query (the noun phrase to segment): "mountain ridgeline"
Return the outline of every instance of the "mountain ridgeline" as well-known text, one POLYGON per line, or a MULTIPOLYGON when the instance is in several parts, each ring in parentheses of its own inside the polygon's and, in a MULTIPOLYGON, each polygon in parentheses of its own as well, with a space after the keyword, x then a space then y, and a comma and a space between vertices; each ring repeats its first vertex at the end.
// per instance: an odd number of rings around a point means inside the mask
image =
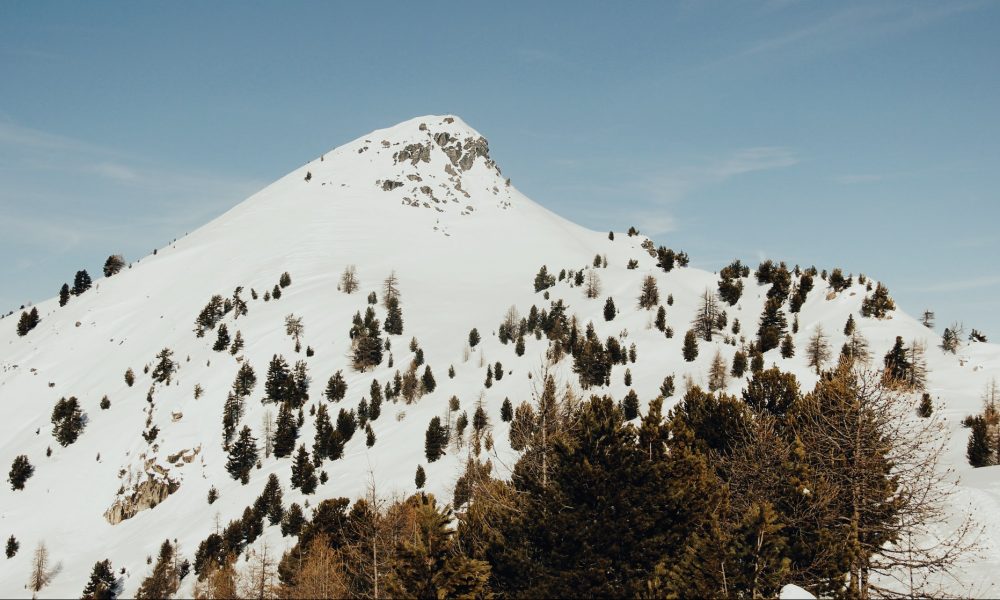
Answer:
POLYGON ((913 319, 897 308, 886 285, 861 274, 767 260, 754 267, 737 260, 716 273, 696 269, 697 257, 653 241, 636 229, 599 234, 562 219, 519 193, 492 158, 487 140, 455 116, 426 116, 378 130, 312 160, 191 234, 132 263, 112 254, 96 280, 83 269, 52 298, 0 320, 0 459, 11 466, 1 508, 8 560, 0 561, 0 593, 6 596, 163 597, 774 597, 792 583, 816 595, 986 594, 995 589, 997 561, 974 551, 976 544, 1000 542, 997 498, 988 491, 1000 441, 1000 349, 956 324, 936 334, 932 312, 913 319))

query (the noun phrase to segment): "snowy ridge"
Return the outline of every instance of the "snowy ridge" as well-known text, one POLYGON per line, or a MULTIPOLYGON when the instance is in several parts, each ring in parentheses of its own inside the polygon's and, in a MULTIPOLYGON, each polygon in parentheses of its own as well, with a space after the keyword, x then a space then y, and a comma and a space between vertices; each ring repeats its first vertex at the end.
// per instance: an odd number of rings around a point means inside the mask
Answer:
MULTIPOLYGON (((238 516, 259 495, 270 472, 281 477, 285 503, 360 496, 372 478, 383 495, 412 493, 416 465, 427 469, 427 490, 447 501, 470 448, 450 448, 443 459, 427 465, 423 435, 432 416, 445 416, 452 394, 470 414, 480 399, 489 415, 495 442, 494 473, 501 476, 516 460, 499 409, 506 396, 516 403, 529 398, 544 358, 546 342, 528 338, 524 357, 497 339, 496 329, 510 305, 526 316, 532 305, 547 309, 550 303, 532 289, 532 279, 543 263, 552 271, 589 268, 596 254, 607 258, 598 299, 586 299, 582 289, 562 280, 549 290, 550 300, 562 299, 582 325, 592 321, 600 337, 618 336, 639 350, 630 387, 623 384, 624 367, 614 367, 611 385, 598 391, 620 399, 632 387, 644 403, 656 396, 665 374, 703 384, 717 345, 730 363, 736 348, 721 342, 703 343, 697 361, 684 363, 680 348, 702 292, 717 289, 718 275, 688 267, 664 273, 643 246, 645 237, 592 232, 557 216, 516 191, 493 161, 485 138, 455 116, 424 116, 362 136, 298 168, 207 225, 110 278, 98 279, 92 289, 60 308, 55 298, 39 303, 40 325, 23 338, 15 335, 15 319, 0 320, 0 461, 5 467, 19 454, 27 454, 36 471, 22 491, 0 490, 0 537, 17 536, 22 549, 13 559, 0 561, 0 595, 23 597, 34 545, 45 540, 58 571, 39 597, 78 596, 95 561, 106 558, 124 570, 124 594, 131 595, 150 568, 145 562, 166 538, 178 540, 180 552, 189 559, 205 535, 238 516), (271 356, 305 361, 312 381, 309 404, 327 403, 322 393, 328 378, 341 369, 348 382, 347 398, 330 409, 355 408, 375 378, 383 386, 414 357, 407 345, 415 336, 436 378, 438 389, 412 404, 386 402, 372 426, 378 440, 368 449, 362 431, 350 439, 342 459, 323 463, 330 479, 310 497, 290 488, 290 459, 266 458, 244 487, 225 472, 226 453, 222 448, 222 407, 240 364, 229 352, 213 352, 214 330, 198 339, 193 332, 195 319, 213 293, 228 297, 241 285, 249 314, 223 318, 232 336, 239 330, 246 343, 240 357, 255 368, 258 380, 242 421, 260 437, 262 418, 277 407, 262 405, 263 383, 271 356), (361 373, 349 368, 351 318, 393 270, 398 275, 405 333, 391 337, 393 362, 361 373), (78 441, 63 449, 51 436, 50 414, 57 399, 77 396, 89 421, 78 441), (671 294, 666 321, 678 333, 670 340, 652 326, 653 314, 635 305, 645 275, 656 276, 662 301, 671 294), (120 498, 137 492, 144 480, 175 488, 113 526, 105 515, 120 498), (153 408, 146 400, 152 378, 142 370, 163 347, 172 349, 179 368, 170 386, 155 385, 153 408), (303 319, 302 353, 297 353, 282 324, 289 313, 303 319), (350 296, 337 289, 341 272, 356 264, 361 288, 350 296), (251 288, 263 297, 287 270, 293 280, 278 300, 249 299, 251 288), (504 377, 484 388, 485 366, 502 361, 504 377), (613 297, 621 313, 608 323, 601 312, 607 296, 613 297), (466 335, 475 326, 483 342, 468 352, 466 335), (141 437, 148 420, 160 430, 153 444, 141 437), (209 507, 205 496, 214 484, 220 499, 209 507), (126 386, 124 372, 135 371, 135 386, 126 386), (112 403, 107 411, 98 406, 105 394, 112 403)), ((966 434, 958 421, 981 408, 979 397, 988 381, 1000 373, 1000 347, 988 343, 963 346, 956 357, 938 350, 939 336, 899 310, 885 321, 860 318, 859 308, 867 290, 859 283, 833 296, 819 277, 800 314, 796 346, 802 348, 816 324, 821 324, 839 350, 844 322, 853 313, 878 362, 897 337, 927 342, 930 392, 952 435, 946 460, 964 480, 958 501, 976 511, 986 529, 984 557, 968 570, 969 594, 991 595, 1000 556, 1000 490, 994 467, 972 471, 964 460, 966 434)), ((752 340, 767 291, 750 277, 740 303, 726 310, 752 340)), ((785 361, 775 349, 765 359, 797 374, 805 389, 817 381, 801 353, 785 361)), ((271 548, 285 548, 292 542, 271 525, 263 534, 271 548)), ((315 428, 308 412, 298 440, 311 448, 315 428)), ((562 383, 578 384, 565 358, 555 370, 562 383)), ((727 392, 737 393, 746 379, 730 381, 727 392)), ((138 495, 156 497, 157 485, 138 495)))

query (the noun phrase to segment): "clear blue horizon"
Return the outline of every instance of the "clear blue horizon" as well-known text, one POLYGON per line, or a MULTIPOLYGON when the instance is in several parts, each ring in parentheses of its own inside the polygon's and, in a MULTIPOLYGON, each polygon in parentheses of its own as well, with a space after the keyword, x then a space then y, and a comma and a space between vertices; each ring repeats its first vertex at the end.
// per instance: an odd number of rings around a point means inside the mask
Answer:
POLYGON ((488 137, 495 158, 520 191, 561 215, 596 230, 639 228, 660 243, 689 252, 693 265, 715 271, 736 257, 755 265, 761 258, 865 273, 886 282, 901 308, 914 315, 928 307, 938 314, 938 331, 954 320, 999 338, 1000 168, 1000 2, 823 2, 764 0, 757 2, 630 3, 612 8, 593 2, 480 5, 291 2, 273 3, 215 2, 207 4, 13 1, 0 4, 0 250, 0 310, 50 298, 80 268, 97 275, 107 255, 118 252, 133 260, 202 225, 270 182, 319 154, 368 132, 423 114, 455 113, 488 137))

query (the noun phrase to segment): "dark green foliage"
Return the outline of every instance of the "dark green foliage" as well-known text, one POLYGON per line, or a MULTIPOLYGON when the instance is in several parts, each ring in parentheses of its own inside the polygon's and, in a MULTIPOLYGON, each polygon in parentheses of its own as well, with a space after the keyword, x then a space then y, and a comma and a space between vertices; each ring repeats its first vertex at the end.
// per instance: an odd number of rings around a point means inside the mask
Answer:
POLYGON ((473 428, 476 433, 482 433, 487 427, 489 423, 488 417, 482 405, 478 405, 474 413, 472 421, 473 428))
POLYGON ((428 461, 432 463, 439 459, 444 453, 448 440, 448 435, 447 431, 441 423, 440 418, 435 416, 430 421, 425 437, 425 455, 428 461))
POLYGON ((685 361, 692 362, 696 359, 699 353, 697 338, 694 330, 688 330, 685 335, 682 353, 685 361))
POLYGON ((426 482, 426 476, 425 471, 422 465, 418 465, 416 469, 415 478, 415 485, 417 489, 422 489, 426 482))
POLYGON ((480 335, 477 329, 474 328, 469 332, 468 339, 469 346, 474 348, 480 341, 480 335))
POLYGON ((665 309, 662 305, 658 307, 657 313, 654 324, 657 329, 662 332, 666 330, 666 313, 665 309))
POLYGON ((297 488, 307 495, 313 493, 318 485, 318 481, 315 472, 315 468, 309 457, 304 445, 300 445, 293 460, 291 471, 291 484, 293 488, 297 488))
POLYGON ((748 366, 748 361, 746 353, 739 349, 734 355, 733 360, 732 367, 730 372, 733 377, 742 378, 746 371, 748 366))
POLYGON ((128 387, 132 387, 135 380, 135 376, 133 370, 130 368, 125 371, 124 378, 126 383, 128 387))
POLYGON ((121 271, 126 265, 124 258, 120 255, 112 255, 107 258, 103 268, 103 273, 105 277, 111 277, 121 271))
POLYGON ((343 377, 342 372, 338 370, 329 380, 326 388, 325 395, 327 399, 333 402, 339 402, 345 397, 347 389, 347 384, 343 377))
POLYGON ((282 501, 282 490, 277 475, 273 473, 271 473, 260 496, 256 500, 254 504, 254 510, 257 514, 266 515, 270 524, 275 525, 281 523, 284 515, 284 511, 282 501))
POLYGON ((844 330, 843 331, 844 335, 849 336, 853 335, 856 329, 856 324, 853 315, 849 315, 848 319, 845 324, 844 330))
POLYGON ((631 371, 630 369, 626 369, 624 377, 624 383, 627 387, 632 385, 632 376, 631 371))
POLYGON ((760 319, 760 325, 758 331, 758 348, 761 353, 777 348, 786 332, 787 328, 787 322, 784 313, 781 309, 781 301, 776 298, 769 298, 766 303, 760 319))
POLYGON ((375 317, 375 310, 369 305, 362 322, 360 315, 356 313, 350 333, 352 343, 354 368, 360 371, 364 371, 380 364, 383 358, 383 344, 380 334, 380 323, 375 317))
POLYGON ((980 415, 973 417, 970 435, 967 447, 967 457, 970 465, 977 468, 992 465, 992 451, 989 441, 988 426, 986 420, 980 415))
POLYGON ((913 366, 909 359, 909 350, 903 343, 902 337, 897 336, 894 346, 884 357, 885 377, 888 381, 901 383, 910 381, 913 369, 913 366))
POLYGON ((504 375, 502 363, 500 361, 496 361, 495 365, 493 370, 495 379, 499 382, 503 377, 503 373, 504 375))
POLYGON ((279 458, 290 455, 294 449, 298 434, 298 427, 290 405, 286 403, 282 403, 279 409, 275 434, 273 450, 274 455, 279 458))
POLYGON ((589 323, 587 329, 587 334, 574 357, 573 371, 579 376, 581 385, 585 389, 595 386, 599 387, 609 383, 611 370, 613 362, 609 354, 593 332, 593 324, 589 323))
POLYGON ((209 490, 207 494, 207 501, 209 505, 213 504, 219 497, 219 493, 216 487, 213 485, 209 490))
POLYGON ((827 279, 828 283, 834 292, 840 292, 853 284, 853 277, 849 278, 845 278, 841 269, 839 268, 834 268, 830 273, 827 279))
POLYGON ((358 427, 355 412, 351 410, 340 409, 336 423, 336 432, 345 444, 352 438, 358 427))
POLYGON ((59 294, 59 306, 61 307, 65 306, 68 302, 70 298, 70 289, 68 284, 64 283, 61 288, 59 294))
POLYGON ((152 372, 152 378, 154 382, 170 384, 173 373, 176 371, 177 367, 172 358, 174 352, 168 348, 164 348, 156 355, 157 363, 152 372))
POLYGON ((13 534, 7 540, 5 550, 6 557, 9 559, 14 557, 19 550, 20 544, 17 540, 13 534))
POLYGON ((175 550, 168 540, 165 540, 162 545, 152 574, 144 579, 140 585, 135 596, 137 600, 152 600, 172 597, 176 590, 180 579, 174 567, 174 560, 175 550))
POLYGON ((40 321, 39 313, 34 306, 30 311, 22 312, 17 325, 17 334, 22 337, 26 335, 38 325, 40 321))
POLYGON ((75 273, 73 288, 73 294, 79 296, 89 290, 92 284, 91 278, 85 269, 75 273))
POLYGON ((543 265, 540 269, 534 280, 534 291, 537 292, 547 289, 555 285, 555 277, 549 273, 546 265, 543 265))
POLYGON ((286 288, 291 285, 291 278, 289 272, 283 272, 279 279, 279 284, 281 288, 286 288))
POLYGON ((511 402, 509 398, 505 398, 503 403, 501 407, 501 420, 504 422, 510 422, 513 418, 513 407, 511 402))
POLYGON ((230 392, 223 406, 223 419, 222 417, 223 428, 224 448, 228 448, 236 432, 236 429, 243 415, 244 407, 241 397, 230 392))
POLYGON ((487 389, 492 387, 493 381, 493 373, 491 365, 487 365, 487 371, 485 380, 484 385, 487 389))
POLYGON ((758 351, 754 351, 751 356, 750 369, 752 373, 760 373, 764 368, 764 361, 763 354, 758 351))
POLYGON ((523 356, 525 351, 525 344, 523 336, 519 336, 515 345, 515 354, 518 356, 523 356))
POLYGON ((240 480, 241 484, 246 485, 249 481, 249 475, 251 470, 257 462, 258 454, 256 440, 252 435, 252 431, 248 426, 244 426, 241 430, 237 439, 230 449, 226 468, 228 473, 235 479, 240 480))
POLYGON ((421 378, 421 384, 422 388, 425 393, 432 393, 436 388, 436 383, 433 374, 429 365, 427 365, 421 378))
POLYGON ((918 415, 922 418, 929 418, 933 412, 933 405, 931 397, 929 393, 923 393, 918 409, 918 415))
POLYGON ((777 367, 755 373, 748 383, 743 393, 743 400, 754 410, 760 412, 767 412, 777 417, 781 417, 794 407, 801 398, 801 394, 797 380, 793 374, 781 372, 777 367))
POLYGON ((660 393, 663 398, 669 398, 673 396, 675 390, 674 375, 666 376, 659 389, 660 393))
POLYGON ((741 279, 749 274, 749 268, 745 266, 738 260, 720 270, 720 280, 718 285, 719 297, 730 305, 735 306, 741 297, 744 289, 744 285, 741 279))
POLYGON ((788 359, 793 357, 795 353, 793 340, 790 334, 786 334, 783 339, 781 345, 780 350, 782 358, 788 359))
POLYGON ((639 416, 639 400, 636 392, 631 388, 622 402, 622 412, 626 421, 631 421, 639 416))
POLYGON ((864 317, 870 317, 878 319, 884 319, 888 313, 896 309, 894 302, 890 296, 888 290, 882 283, 878 283, 876 288, 872 295, 865 298, 862 303, 861 312, 864 317))
POLYGON ((292 503, 289 508, 285 513, 281 526, 281 531, 283 536, 298 536, 302 528, 306 521, 302 508, 298 503, 292 503))
POLYGON ((401 335, 403 332, 403 320, 398 298, 393 296, 386 301, 387 314, 384 326, 386 333, 392 335, 401 335))
POLYGON ((53 425, 53 434, 59 444, 65 447, 76 441, 83 429, 85 423, 79 402, 74 396, 68 399, 62 398, 56 403, 51 416, 51 421, 53 425))
POLYGON ((224 323, 219 325, 217 339, 212 348, 214 351, 219 352, 227 350, 230 343, 230 338, 227 326, 224 323))
POLYGON ((111 403, 107 396, 103 396, 99 404, 99 405, 102 410, 106 410, 110 408, 111 407, 111 403))
POLYGON ((13 461, 9 473, 8 481, 11 485, 11 490, 23 490, 25 482, 34 474, 34 468, 30 463, 26 455, 18 455, 13 461))
POLYGON ((257 379, 253 367, 247 362, 243 362, 233 383, 232 390, 235 395, 242 398, 249 396, 252 392, 255 386, 257 379))
POLYGON ((643 281, 641 292, 638 301, 640 307, 649 310, 659 304, 659 294, 655 277, 651 275, 647 275, 643 281))
POLYGON ((88 582, 82 593, 81 600, 112 600, 116 597, 117 581, 112 568, 110 560, 106 559, 95 563, 88 582))
POLYGON ((603 313, 605 321, 610 321, 614 319, 617 313, 617 310, 614 303, 613 299, 609 296, 606 301, 604 306, 603 313))
POLYGON ((275 285, 272 290, 271 293, 271 297, 275 300, 277 300, 281 298, 282 294, 281 287, 280 289, 279 285, 275 285))

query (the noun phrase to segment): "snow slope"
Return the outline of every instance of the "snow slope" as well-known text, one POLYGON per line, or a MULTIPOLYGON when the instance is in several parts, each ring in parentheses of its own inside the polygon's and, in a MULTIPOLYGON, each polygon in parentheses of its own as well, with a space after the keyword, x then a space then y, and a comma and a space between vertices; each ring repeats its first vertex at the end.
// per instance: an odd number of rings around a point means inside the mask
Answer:
MULTIPOLYGON (((455 116, 425 116, 370 133, 319 157, 265 188, 219 218, 110 278, 96 280, 94 288, 60 308, 56 298, 37 304, 42 323, 23 339, 15 334, 16 317, 0 320, 0 463, 5 467, 19 454, 27 454, 36 470, 23 491, 0 490, 0 539, 15 534, 22 548, 14 558, 0 561, 0 597, 24 597, 33 548, 44 540, 57 570, 40 597, 78 596, 95 561, 108 557, 124 574, 124 592, 131 595, 150 568, 146 561, 166 538, 176 539, 189 559, 204 536, 238 516, 259 494, 271 472, 281 477, 285 503, 362 495, 372 479, 382 495, 413 493, 415 467, 425 465, 428 490, 448 500, 469 448, 451 448, 443 459, 428 465, 424 456, 424 433, 432 416, 446 416, 448 399, 455 394, 470 415, 481 398, 493 426, 495 473, 502 476, 515 460, 499 415, 502 401, 529 399, 544 357, 545 342, 529 338, 523 358, 494 334, 510 305, 526 316, 531 305, 550 306, 531 285, 542 263, 552 271, 590 267, 596 254, 606 256, 609 267, 598 270, 603 289, 599 299, 586 299, 582 289, 562 280, 549 291, 553 299, 562 298, 583 324, 592 320, 600 336, 622 335, 639 350, 632 385, 644 402, 656 396, 665 374, 703 382, 715 349, 703 341, 697 361, 684 363, 680 346, 701 292, 717 285, 718 275, 685 267, 665 274, 641 245, 645 237, 591 232, 552 213, 513 189, 489 156, 486 139, 455 116), (213 352, 214 331, 199 339, 193 332, 195 318, 214 293, 227 297, 242 285, 250 314, 224 320, 233 336, 238 329, 247 343, 240 356, 254 367, 259 379, 242 422, 259 433, 265 412, 277 408, 260 404, 268 362, 274 354, 307 362, 312 382, 310 404, 320 403, 327 378, 340 369, 348 379, 348 395, 338 407, 355 408, 375 378, 383 385, 413 358, 407 343, 416 337, 439 387, 412 405, 384 403, 381 417, 372 424, 378 441, 369 449, 360 430, 348 444, 343 459, 323 464, 330 479, 311 497, 290 488, 290 459, 266 459, 244 487, 226 474, 222 435, 222 406, 240 363, 231 354, 213 352), (394 364, 361 373, 349 369, 351 318, 393 270, 399 276, 405 334, 391 337, 394 364), (164 469, 180 488, 156 506, 113 526, 103 517, 122 487, 154 466, 164 469), (57 399, 79 397, 89 421, 79 440, 65 449, 55 442, 49 417, 57 399), (152 422, 161 429, 153 445, 144 440, 151 377, 142 371, 167 346, 181 365, 171 386, 156 385, 152 422), (653 314, 635 306, 642 280, 649 273, 657 278, 662 299, 674 295, 666 319, 678 334, 671 340, 651 326, 653 314), (304 319, 303 347, 312 346, 316 355, 297 354, 282 324, 289 313, 304 319), (279 300, 250 300, 250 290, 271 290, 284 270, 293 278, 279 300), (351 296, 338 290, 339 275, 349 263, 357 266, 361 288, 351 296), (506 375, 485 389, 485 364, 501 361, 506 375), (606 296, 612 296, 622 313, 609 323, 601 315, 606 296), (476 326, 484 341, 469 353, 466 336, 476 326), (134 387, 127 387, 122 374, 131 367, 137 375, 134 387), (214 484, 220 499, 209 507, 205 496, 214 484), (191 462, 169 457, 197 450, 191 462), (112 401, 109 411, 98 408, 104 394, 112 401), (629 259, 638 259, 638 269, 624 268, 629 259), (205 391, 194 399, 195 384, 205 391)), ((980 408, 979 396, 989 379, 1000 373, 1000 347, 988 344, 964 346, 957 357, 937 350, 938 336, 902 312, 883 322, 859 317, 865 287, 857 285, 828 300, 825 283, 819 278, 801 313, 796 346, 803 349, 814 324, 822 324, 839 350, 844 320, 853 313, 875 356, 882 357, 897 335, 927 341, 932 395, 952 434, 947 461, 964 480, 958 500, 975 511, 985 525, 984 554, 963 577, 969 594, 994 595, 1000 557, 1000 491, 995 468, 972 471, 964 462, 965 435, 957 421, 980 408)), ((740 304, 728 310, 730 321, 739 317, 748 340, 753 338, 766 290, 749 278, 740 304)), ((797 373, 805 388, 816 382, 802 355, 784 361, 775 349, 765 359, 797 373)), ((624 367, 616 366, 607 392, 619 399, 630 389, 623 382, 624 367)), ((274 526, 264 534, 271 548, 289 545, 274 526)), ((314 429, 308 415, 298 441, 311 447, 314 429)), ((556 369, 562 382, 577 385, 566 359, 556 369)), ((719 344, 728 361, 736 349, 719 344)), ((732 380, 728 391, 736 393, 744 382, 732 380)))

